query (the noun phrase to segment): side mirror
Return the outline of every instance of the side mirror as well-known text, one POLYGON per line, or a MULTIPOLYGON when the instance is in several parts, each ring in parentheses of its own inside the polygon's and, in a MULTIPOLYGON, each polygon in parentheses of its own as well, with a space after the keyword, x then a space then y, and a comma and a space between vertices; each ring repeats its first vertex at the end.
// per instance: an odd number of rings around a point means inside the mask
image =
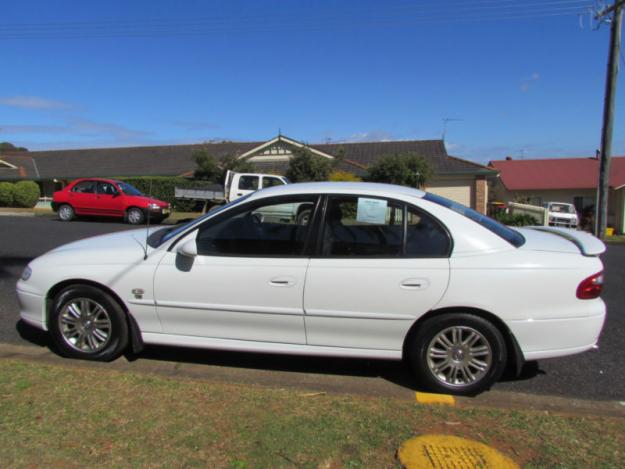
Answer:
POLYGON ((177 247, 176 252, 184 256, 190 257, 194 257, 198 256, 197 249, 196 239, 190 239, 177 247))

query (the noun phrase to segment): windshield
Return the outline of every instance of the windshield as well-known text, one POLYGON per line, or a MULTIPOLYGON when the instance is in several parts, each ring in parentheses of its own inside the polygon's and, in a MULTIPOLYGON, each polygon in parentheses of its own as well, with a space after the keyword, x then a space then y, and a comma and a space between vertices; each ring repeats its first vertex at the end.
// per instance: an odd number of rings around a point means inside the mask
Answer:
POLYGON ((518 232, 502 224, 491 218, 461 204, 456 202, 434 194, 426 193, 424 199, 437 204, 448 208, 468 218, 504 239, 514 246, 519 247, 525 243, 524 237, 518 232))
POLYGON ((551 203, 549 206, 549 211, 553 212, 562 213, 566 213, 571 214, 575 213, 575 209, 573 205, 562 203, 551 203))
POLYGON ((156 231, 149 236, 147 241, 149 246, 153 248, 157 248, 164 243, 195 225, 200 223, 204 220, 240 203, 249 198, 252 194, 250 193, 224 205, 214 209, 203 215, 189 222, 156 231))
POLYGON ((124 194, 134 196, 143 196, 144 194, 136 188, 130 184, 123 182, 117 181, 118 186, 124 194))

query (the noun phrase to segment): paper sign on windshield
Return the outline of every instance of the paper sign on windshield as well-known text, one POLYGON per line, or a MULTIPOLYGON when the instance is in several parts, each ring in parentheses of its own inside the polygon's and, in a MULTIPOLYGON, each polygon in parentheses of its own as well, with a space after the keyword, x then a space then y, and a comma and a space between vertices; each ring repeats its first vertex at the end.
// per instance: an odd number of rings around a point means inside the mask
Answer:
POLYGON ((357 209, 357 216, 356 218, 358 222, 374 224, 384 224, 386 218, 387 204, 386 200, 363 198, 358 198, 357 209))

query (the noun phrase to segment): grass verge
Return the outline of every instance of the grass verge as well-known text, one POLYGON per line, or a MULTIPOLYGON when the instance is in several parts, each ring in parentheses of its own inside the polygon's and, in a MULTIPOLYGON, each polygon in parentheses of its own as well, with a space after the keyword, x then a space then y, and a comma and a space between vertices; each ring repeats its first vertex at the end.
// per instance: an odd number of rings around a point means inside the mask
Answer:
POLYGON ((400 444, 411 437, 431 433, 453 435, 473 439, 496 448, 524 467, 621 467, 625 451, 625 419, 555 416, 543 412, 472 409, 419 405, 404 401, 374 398, 329 395, 289 390, 214 383, 90 369, 79 369, 3 360, 0 364, 0 459, 2 467, 177 467, 245 468, 304 467, 317 468, 400 467, 395 455, 400 444))

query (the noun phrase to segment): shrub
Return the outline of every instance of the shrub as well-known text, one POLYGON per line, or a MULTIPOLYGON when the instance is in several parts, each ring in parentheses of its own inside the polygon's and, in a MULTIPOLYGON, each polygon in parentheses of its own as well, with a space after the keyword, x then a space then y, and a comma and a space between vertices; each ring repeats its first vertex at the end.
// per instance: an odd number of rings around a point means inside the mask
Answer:
POLYGON ((427 160, 417 154, 411 153, 404 153, 402 154, 396 154, 386 155, 382 157, 375 163, 368 168, 367 175, 365 180, 373 182, 381 182, 402 185, 412 187, 421 187, 425 185, 433 175, 433 171, 427 160))
POLYGON ((0 206, 4 207, 8 207, 12 205, 14 200, 14 184, 7 182, 0 182, 0 206))
POLYGON ((339 170, 335 170, 330 174, 329 179, 331 181, 340 181, 353 182, 357 182, 361 181, 361 178, 347 171, 339 170))
POLYGON ((293 150, 293 156, 290 161, 286 176, 291 182, 322 181, 327 181, 333 167, 333 162, 327 158, 313 154, 308 148, 302 148, 293 150))
POLYGON ((33 208, 36 204, 40 195, 40 190, 38 184, 32 181, 20 181, 15 184, 14 191, 14 205, 18 207, 33 208))
POLYGON ((535 225, 539 224, 535 218, 531 215, 527 214, 510 214, 502 212, 495 215, 494 218, 501 223, 510 226, 524 226, 535 225))

